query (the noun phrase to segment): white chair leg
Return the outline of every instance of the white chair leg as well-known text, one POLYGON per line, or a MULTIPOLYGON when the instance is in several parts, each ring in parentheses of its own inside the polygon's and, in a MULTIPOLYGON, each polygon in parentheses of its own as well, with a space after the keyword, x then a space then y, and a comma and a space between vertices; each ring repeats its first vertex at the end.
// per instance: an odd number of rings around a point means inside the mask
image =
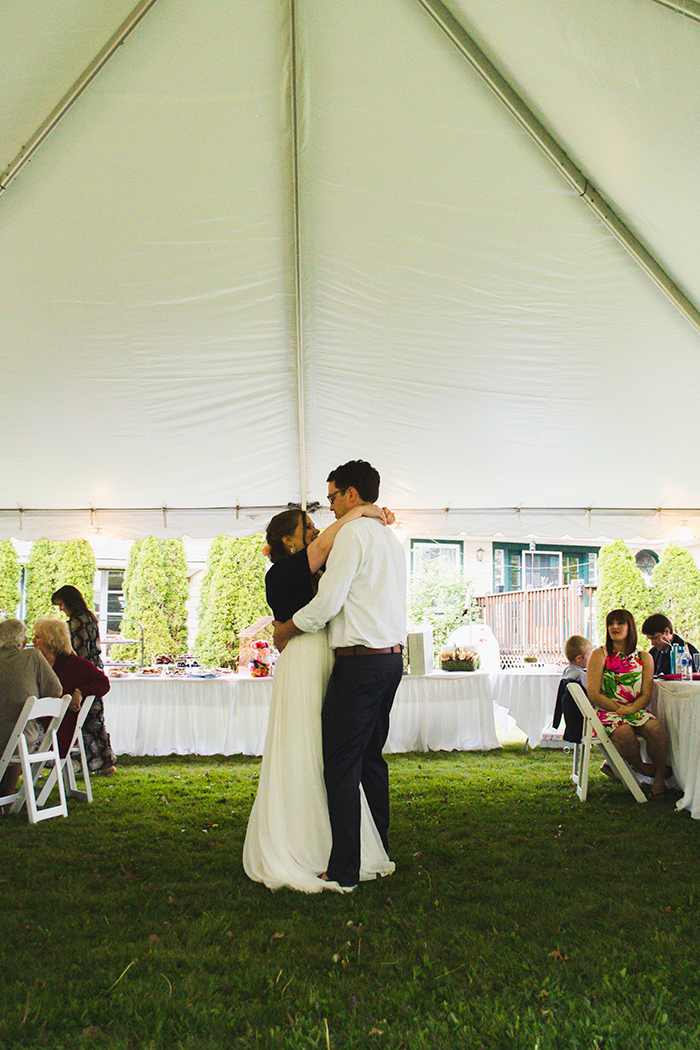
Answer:
POLYGON ((47 750, 36 753, 30 755, 24 735, 20 736, 19 743, 20 760, 22 769, 24 793, 26 797, 29 823, 35 824, 43 820, 60 815, 67 817, 68 815, 63 779, 59 774, 61 762, 56 731, 51 732, 51 747, 47 750), (44 767, 48 762, 52 762, 54 766, 55 779, 59 796, 59 804, 55 806, 39 808, 34 788, 33 766, 44 767))

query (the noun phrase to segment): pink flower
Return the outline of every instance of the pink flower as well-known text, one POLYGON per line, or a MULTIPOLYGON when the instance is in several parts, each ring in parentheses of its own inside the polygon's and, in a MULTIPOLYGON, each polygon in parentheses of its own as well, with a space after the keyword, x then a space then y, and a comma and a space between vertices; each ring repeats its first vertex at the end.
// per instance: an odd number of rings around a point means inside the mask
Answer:
POLYGON ((627 658, 618 653, 608 654, 606 661, 606 668, 614 672, 623 672, 626 668, 627 658))

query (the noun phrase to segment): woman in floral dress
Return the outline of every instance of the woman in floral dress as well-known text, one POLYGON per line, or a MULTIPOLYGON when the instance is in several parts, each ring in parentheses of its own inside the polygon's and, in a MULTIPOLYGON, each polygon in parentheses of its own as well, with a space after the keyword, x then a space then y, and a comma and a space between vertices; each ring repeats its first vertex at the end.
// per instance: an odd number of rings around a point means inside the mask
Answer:
MULTIPOLYGON (((52 603, 67 615, 72 647, 76 655, 89 662, 99 669, 103 670, 98 622, 96 616, 88 607, 80 591, 72 585, 65 585, 57 590, 52 596, 52 603)), ((111 746, 110 738, 105 726, 103 700, 97 696, 83 725, 82 732, 90 772, 105 774, 115 773, 117 758, 111 746)))
POLYGON ((660 722, 646 710, 651 698, 654 668, 653 660, 650 654, 637 649, 637 630, 634 618, 626 609, 611 610, 606 619, 606 644, 592 653, 587 670, 587 684, 589 700, 597 710, 598 717, 621 755, 637 772, 652 779, 651 796, 656 797, 666 794, 665 779, 672 774, 666 765, 667 745, 666 734, 660 722), (643 762, 640 752, 640 737, 646 741, 649 762, 643 762))

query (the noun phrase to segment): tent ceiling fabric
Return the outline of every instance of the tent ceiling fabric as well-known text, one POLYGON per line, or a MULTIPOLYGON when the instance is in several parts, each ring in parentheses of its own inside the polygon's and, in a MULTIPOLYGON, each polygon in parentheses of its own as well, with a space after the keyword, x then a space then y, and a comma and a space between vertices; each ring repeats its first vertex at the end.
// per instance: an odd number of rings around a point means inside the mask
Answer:
MULTIPOLYGON (((328 468, 357 455, 375 462, 383 477, 382 499, 425 530, 485 535, 520 525, 514 508, 560 508, 534 517, 547 534, 612 534, 579 508, 700 507, 700 477, 688 469, 700 399, 700 336, 580 200, 416 0, 297 0, 302 365, 307 491, 302 494, 296 360, 289 7, 278 0, 158 1, 0 198, 0 243, 5 264, 0 299, 1 534, 64 535, 84 531, 90 505, 123 536, 166 528, 159 507, 168 505, 167 534, 208 535, 257 527, 272 507, 323 499, 328 468)), ((700 301, 700 125, 696 118, 700 23, 650 0, 449 0, 448 9, 696 306, 700 301)), ((0 169, 13 158, 135 5, 121 0, 27 0, 0 10, 0 169)), ((614 519, 630 535, 664 535, 673 517, 629 514, 614 519)))

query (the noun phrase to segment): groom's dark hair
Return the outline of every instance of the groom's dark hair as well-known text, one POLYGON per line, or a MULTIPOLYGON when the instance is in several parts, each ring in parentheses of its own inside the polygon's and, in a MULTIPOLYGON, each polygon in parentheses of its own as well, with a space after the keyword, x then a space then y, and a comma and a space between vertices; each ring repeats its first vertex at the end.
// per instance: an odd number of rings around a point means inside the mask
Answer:
POLYGON ((333 481, 341 494, 345 493, 349 487, 355 488, 361 500, 368 503, 374 503, 378 500, 380 481, 380 476, 377 470, 368 462, 361 460, 352 460, 336 468, 328 475, 327 482, 333 481))

